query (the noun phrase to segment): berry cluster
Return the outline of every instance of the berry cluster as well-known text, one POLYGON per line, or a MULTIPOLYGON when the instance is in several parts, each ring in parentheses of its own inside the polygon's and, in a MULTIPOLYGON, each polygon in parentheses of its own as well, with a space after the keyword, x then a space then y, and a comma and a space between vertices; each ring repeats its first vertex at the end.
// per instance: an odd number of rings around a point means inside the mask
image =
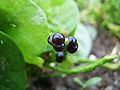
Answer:
MULTIPOLYGON (((65 48, 65 39, 64 35, 60 33, 56 33, 56 34, 49 36, 48 41, 49 44, 53 46, 54 49, 58 52, 56 56, 57 61, 60 62, 62 61, 64 57, 64 53, 62 52, 65 48)), ((66 48, 69 53, 75 53, 76 52, 78 48, 78 44, 76 38, 71 36, 70 36, 66 38, 68 41, 69 42, 67 46, 66 44, 66 48)))

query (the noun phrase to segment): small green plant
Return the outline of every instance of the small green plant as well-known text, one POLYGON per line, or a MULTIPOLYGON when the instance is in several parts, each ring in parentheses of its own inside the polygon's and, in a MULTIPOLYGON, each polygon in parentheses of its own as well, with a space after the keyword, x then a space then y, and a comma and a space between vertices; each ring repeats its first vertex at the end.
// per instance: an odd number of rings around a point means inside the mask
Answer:
POLYGON ((77 4, 74 0, 2 0, 0 3, 0 90, 25 90, 26 86, 26 76, 27 78, 25 64, 26 64, 30 67, 28 68, 34 69, 28 64, 31 64, 36 67, 39 68, 44 69, 47 71, 51 70, 54 71, 51 75, 54 76, 54 72, 60 75, 65 74, 76 74, 76 73, 92 71, 98 67, 104 67, 110 69, 118 69, 120 66, 120 64, 117 65, 112 63, 108 63, 108 62, 118 58, 118 56, 117 55, 113 56, 108 56, 104 57, 101 59, 93 61, 88 59, 87 58, 90 53, 92 46, 93 41, 94 41, 97 34, 96 29, 90 25, 88 24, 83 24, 80 20, 80 13, 77 4), (77 63, 79 66, 74 65, 77 63), (63 54, 64 50, 66 50, 65 53, 64 52, 63 54), (58 40, 58 36, 60 37, 58 40), (51 46, 52 44, 53 48, 51 46), (49 36, 52 35, 54 36, 49 36))
POLYGON ((85 82, 81 81, 78 77, 76 77, 72 80, 81 86, 80 90, 84 90, 86 88, 98 83, 102 81, 102 78, 100 77, 93 77, 88 80, 85 82))

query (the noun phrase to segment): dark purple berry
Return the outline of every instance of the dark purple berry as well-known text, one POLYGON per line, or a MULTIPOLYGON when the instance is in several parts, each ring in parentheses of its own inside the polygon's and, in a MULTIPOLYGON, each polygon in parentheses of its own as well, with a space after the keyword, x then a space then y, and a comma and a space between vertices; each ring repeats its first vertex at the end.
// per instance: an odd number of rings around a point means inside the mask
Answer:
POLYGON ((69 45, 67 47, 67 51, 70 53, 75 53, 76 52, 78 48, 78 44, 76 43, 69 43, 69 45))
POLYGON ((57 33, 53 35, 52 41, 55 45, 59 45, 64 43, 65 42, 65 38, 63 34, 59 33, 57 33))
POLYGON ((69 39, 72 41, 69 41, 69 43, 67 47, 67 51, 70 53, 75 53, 77 51, 78 47, 77 40, 75 39, 69 39))
POLYGON ((75 53, 76 52, 78 48, 78 44, 76 42, 76 46, 74 43, 73 45, 71 44, 68 45, 67 50, 69 53, 75 53))
POLYGON ((64 53, 62 52, 58 52, 56 55, 56 61, 58 62, 62 62, 64 59, 64 53))
POLYGON ((59 45, 53 46, 54 49, 59 52, 63 50, 65 48, 65 44, 63 44, 59 45))
POLYGON ((52 35, 48 37, 48 43, 51 45, 53 45, 52 39, 53 37, 53 35, 52 35))
POLYGON ((72 43, 76 43, 77 41, 75 37, 69 36, 68 39, 69 42, 72 43))

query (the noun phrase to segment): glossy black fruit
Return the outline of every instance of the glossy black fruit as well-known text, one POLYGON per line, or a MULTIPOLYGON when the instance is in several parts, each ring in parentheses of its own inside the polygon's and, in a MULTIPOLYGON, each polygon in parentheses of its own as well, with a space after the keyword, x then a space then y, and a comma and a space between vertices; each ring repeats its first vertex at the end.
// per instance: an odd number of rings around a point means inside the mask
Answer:
POLYGON ((52 39, 53 37, 53 35, 52 35, 48 37, 48 43, 51 45, 53 45, 52 39))
POLYGON ((58 62, 62 62, 64 59, 64 53, 62 52, 58 52, 56 55, 56 61, 58 62))
POLYGON ((52 41, 55 45, 59 45, 64 43, 65 42, 65 38, 63 34, 59 33, 57 33, 53 35, 52 41))
POLYGON ((77 41, 75 37, 69 36, 68 39, 69 43, 76 43, 77 41))
POLYGON ((63 50, 65 48, 65 44, 63 44, 59 45, 53 46, 54 49, 59 52, 63 50))
POLYGON ((70 53, 75 53, 77 51, 78 47, 77 41, 75 37, 70 36, 69 38, 68 36, 68 39, 69 43, 67 47, 67 51, 70 53))
POLYGON ((69 45, 67 47, 67 51, 70 53, 75 53, 77 51, 78 47, 77 41, 76 43, 69 43, 69 45))

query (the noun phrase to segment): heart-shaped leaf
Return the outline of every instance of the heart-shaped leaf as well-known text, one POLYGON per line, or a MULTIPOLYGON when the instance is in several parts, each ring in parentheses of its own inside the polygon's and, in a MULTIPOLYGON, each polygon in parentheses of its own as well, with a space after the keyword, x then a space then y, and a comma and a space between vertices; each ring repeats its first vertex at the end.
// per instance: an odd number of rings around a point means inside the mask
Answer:
POLYGON ((25 66, 23 57, 17 46, 15 44, 8 36, 1 32, 0 33, 0 90, 23 90, 25 89, 26 81, 25 66))
POLYGON ((2 0, 0 3, 0 30, 11 36, 12 38, 18 46, 22 52, 25 58, 25 61, 32 64, 36 64, 37 66, 41 66, 43 62, 43 60, 37 56, 46 48, 47 44, 47 38, 50 32, 48 27, 46 17, 42 10, 41 9, 38 5, 39 0, 7 0, 2 0))

